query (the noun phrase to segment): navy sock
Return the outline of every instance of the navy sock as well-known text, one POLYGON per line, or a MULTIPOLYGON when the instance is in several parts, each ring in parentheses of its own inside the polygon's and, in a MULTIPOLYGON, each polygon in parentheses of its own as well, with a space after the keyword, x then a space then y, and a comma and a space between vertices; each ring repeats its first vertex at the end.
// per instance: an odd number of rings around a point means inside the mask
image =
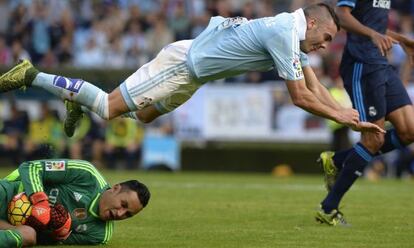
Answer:
POLYGON ((336 152, 335 153, 332 159, 333 159, 335 165, 339 171, 342 170, 343 166, 343 164, 346 158, 353 149, 354 148, 351 148, 349 149, 336 152))
POLYGON ((364 169, 373 156, 361 143, 357 143, 351 150, 348 155, 344 162, 343 168, 339 175, 339 176, 332 189, 328 194, 326 198, 322 202, 322 208, 326 213, 330 213, 334 209, 338 209, 339 203, 342 198, 359 176, 360 177, 363 173, 364 169))
MULTIPOLYGON (((397 134, 395 128, 388 130, 384 138, 384 143, 380 150, 380 153, 375 154, 375 156, 386 153, 395 149, 402 149, 406 147, 400 139, 397 134)), ((338 169, 340 171, 344 162, 346 158, 353 149, 352 147, 351 149, 335 152, 335 156, 334 154, 333 159, 335 165, 338 169)))
POLYGON ((405 146, 398 136, 395 129, 393 129, 395 128, 388 130, 384 138, 384 143, 380 150, 381 153, 386 153, 395 149, 403 149, 405 146))

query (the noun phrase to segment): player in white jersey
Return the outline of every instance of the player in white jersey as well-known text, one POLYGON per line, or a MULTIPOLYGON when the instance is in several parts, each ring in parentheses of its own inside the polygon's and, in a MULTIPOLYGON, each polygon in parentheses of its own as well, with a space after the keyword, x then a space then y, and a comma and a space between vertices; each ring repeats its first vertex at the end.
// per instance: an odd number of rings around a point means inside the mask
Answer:
POLYGON ((240 17, 234 18, 212 17, 208 26, 195 40, 178 41, 164 47, 154 59, 140 68, 130 76, 117 88, 108 94, 92 84, 80 79, 74 79, 40 72, 31 65, 29 61, 24 61, 0 77, 0 93, 22 87, 38 86, 66 100, 66 104, 68 112, 64 127, 67 135, 72 137, 76 125, 85 110, 90 110, 107 120, 120 116, 126 116, 148 123, 163 114, 173 110, 188 100, 201 85, 208 81, 240 74, 249 71, 266 71, 276 67, 280 77, 284 78, 290 95, 294 104, 312 113, 338 122, 359 130, 384 131, 374 124, 359 122, 359 113, 352 108, 344 109, 332 98, 324 86, 319 82, 307 61, 306 53, 327 47, 339 29, 338 19, 330 6, 320 3, 289 13, 284 13, 271 17, 249 20, 240 17))

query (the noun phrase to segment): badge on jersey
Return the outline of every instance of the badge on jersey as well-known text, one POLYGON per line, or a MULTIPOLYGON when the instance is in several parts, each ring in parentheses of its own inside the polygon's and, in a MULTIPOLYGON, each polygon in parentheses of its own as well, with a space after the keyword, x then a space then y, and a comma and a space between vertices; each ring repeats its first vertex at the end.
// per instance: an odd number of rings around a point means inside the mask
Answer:
POLYGON ((72 215, 75 219, 82 220, 86 219, 87 217, 87 210, 84 208, 77 208, 72 211, 72 215))
POLYGON ((244 17, 231 17, 233 18, 228 18, 223 22, 222 22, 218 28, 219 30, 224 29, 231 27, 236 27, 249 21, 244 17))
POLYGON ((45 170, 48 171, 65 171, 66 166, 66 162, 64 161, 46 161, 45 164, 45 170))
POLYGON ((297 80, 297 78, 301 78, 303 77, 303 73, 301 63, 299 58, 295 58, 294 57, 293 62, 294 75, 297 80))

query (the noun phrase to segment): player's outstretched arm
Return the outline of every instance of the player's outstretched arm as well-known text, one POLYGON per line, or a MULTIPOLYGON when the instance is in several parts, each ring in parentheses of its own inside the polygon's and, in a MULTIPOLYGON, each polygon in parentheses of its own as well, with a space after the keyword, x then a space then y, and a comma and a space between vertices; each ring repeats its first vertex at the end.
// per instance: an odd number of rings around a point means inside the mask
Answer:
POLYGON ((370 28, 362 24, 351 14, 352 8, 345 6, 341 6, 336 9, 337 16, 340 20, 340 24, 342 28, 343 28, 349 32, 357 34, 363 36, 370 37, 373 42, 379 49, 382 55, 385 56, 388 50, 391 49, 393 44, 399 42, 391 36, 381 34, 370 28))
POLYGON ((357 111, 353 109, 346 109, 342 111, 338 111, 333 108, 332 107, 321 102, 307 87, 304 78, 299 80, 286 80, 286 84, 293 103, 297 106, 313 114, 329 119, 348 126, 355 125, 359 122, 359 115, 357 111))
POLYGON ((23 247, 32 246, 36 245, 36 231, 32 227, 24 225, 17 226, 17 227, 10 224, 4 220, 0 220, 0 241, 1 247, 23 247))
POLYGON ((357 131, 367 131, 374 132, 385 133, 385 131, 376 125, 372 123, 359 122, 359 114, 357 110, 350 108, 344 108, 338 111, 328 105, 326 105, 320 101, 318 99, 307 87, 304 79, 296 80, 297 81, 287 80, 286 82, 288 89, 290 95, 294 104, 299 107, 309 112, 322 117, 332 120, 350 127, 357 131))
POLYGON ((309 66, 304 66, 306 67, 302 67, 302 69, 304 73, 305 80, 307 88, 324 104, 329 106, 334 109, 338 111, 343 109, 343 107, 334 99, 325 86, 320 83, 311 67, 309 66))

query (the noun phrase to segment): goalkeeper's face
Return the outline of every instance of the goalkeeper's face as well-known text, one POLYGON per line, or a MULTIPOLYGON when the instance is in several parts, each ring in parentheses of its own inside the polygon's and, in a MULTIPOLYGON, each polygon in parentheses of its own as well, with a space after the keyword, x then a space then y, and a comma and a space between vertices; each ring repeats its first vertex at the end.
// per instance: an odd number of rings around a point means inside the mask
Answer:
POLYGON ((122 220, 133 216, 143 209, 143 207, 140 201, 136 192, 132 190, 121 190, 122 188, 120 184, 116 184, 114 187, 108 190, 103 193, 99 203, 99 215, 102 220, 122 220))

